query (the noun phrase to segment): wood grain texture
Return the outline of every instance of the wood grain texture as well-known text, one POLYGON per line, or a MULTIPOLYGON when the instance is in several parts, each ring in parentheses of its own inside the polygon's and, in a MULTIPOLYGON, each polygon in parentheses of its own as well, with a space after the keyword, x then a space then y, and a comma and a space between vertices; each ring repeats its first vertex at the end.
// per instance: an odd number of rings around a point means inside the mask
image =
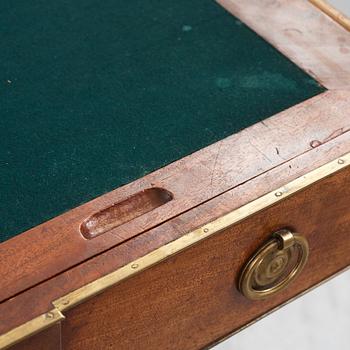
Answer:
POLYGON ((327 142, 314 149, 275 168, 185 213, 116 247, 77 266, 5 302, 0 305, 0 334, 4 333, 17 326, 51 309, 53 301, 84 285, 97 279, 152 251, 213 220, 231 211, 240 207, 270 191, 281 186, 306 173, 350 151, 350 131, 327 142))
POLYGON ((61 324, 59 323, 27 339, 22 342, 15 345, 10 348, 12 350, 62 350, 61 343, 61 324))
POLYGON ((350 89, 350 33, 332 19, 309 2, 304 0, 248 0, 244 1, 236 0, 216 0, 220 4, 250 27, 300 67, 311 75, 324 86, 329 89, 350 89))
POLYGON ((0 291, 0 301, 19 293, 125 241, 150 229, 237 186, 306 152, 340 135, 350 129, 350 93, 346 91, 329 91, 263 121, 142 178, 83 205, 1 244, 0 251, 2 262, 0 269, 2 284, 0 291), (151 187, 164 188, 174 194, 174 199, 158 208, 91 240, 86 240, 79 232, 81 223, 89 216, 138 192, 151 187))
POLYGON ((200 349, 260 316, 269 310, 335 273, 350 264, 350 241, 348 237, 350 218, 348 199, 350 195, 350 167, 319 182, 289 198, 216 235, 152 268, 108 290, 104 293, 66 312, 67 319, 62 325, 63 347, 68 350, 93 349, 167 349, 200 349), (243 297, 237 290, 237 280, 243 265, 263 242, 268 239, 271 233, 283 227, 288 227, 307 238, 310 246, 310 255, 308 263, 301 275, 282 293, 263 301, 251 301, 243 297))
MULTIPOLYGON (((94 280, 212 220, 333 159, 350 150, 350 119, 349 66, 350 38, 346 31, 305 1, 264 1, 249 0, 243 3, 235 0, 219 0, 222 4, 329 89, 341 89, 345 91, 330 91, 253 126, 117 190, 111 192, 0 245, 2 286, 0 293, 0 334, 51 309, 53 300, 94 280), (149 187, 162 187, 174 193, 174 200, 159 208, 91 240, 85 240, 79 232, 80 223, 91 215, 149 187)), ((349 188, 347 179, 337 175, 333 183, 295 201, 291 200, 278 209, 270 208, 265 217, 260 214, 210 239, 69 311, 64 326, 64 344, 67 349, 99 348, 114 348, 117 340, 121 349, 144 348, 197 348, 211 343, 321 280, 331 275, 349 263, 349 242, 345 241, 349 217, 343 196, 349 192, 338 189, 345 183, 349 188), (304 231, 312 242, 312 253, 314 257, 298 282, 282 295, 256 306, 245 300, 236 292, 235 283, 239 266, 267 236, 268 230, 289 224, 281 219, 288 210, 293 211, 288 217, 296 229, 304 231), (322 233, 317 229, 318 220, 326 220, 322 233), (341 238, 327 241, 334 227, 339 228, 332 237, 341 238), (316 204, 310 198, 316 195, 321 196, 316 204), (325 204, 332 209, 328 213, 324 209, 325 204)), ((43 333, 26 340, 18 349, 49 348, 43 333)), ((49 344, 56 350, 56 343, 49 344)))

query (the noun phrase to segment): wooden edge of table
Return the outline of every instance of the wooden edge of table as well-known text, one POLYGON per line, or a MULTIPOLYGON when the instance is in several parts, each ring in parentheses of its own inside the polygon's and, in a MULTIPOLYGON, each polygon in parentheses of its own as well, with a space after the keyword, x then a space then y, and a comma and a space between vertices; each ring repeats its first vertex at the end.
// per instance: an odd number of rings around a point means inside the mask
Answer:
POLYGON ((102 292, 106 289, 140 272, 192 246, 229 227, 242 221, 252 215, 281 201, 315 183, 337 172, 350 165, 350 152, 328 163, 272 191, 208 223, 203 226, 192 231, 173 241, 166 244, 143 256, 129 263, 115 271, 96 280, 54 301, 53 304, 57 310, 62 312, 69 309, 102 292))
MULTIPOLYGON (((348 129, 349 125, 341 113, 333 119, 332 123, 326 121, 327 115, 318 116, 323 129, 318 131, 312 126, 317 113, 301 115, 297 108, 307 108, 319 99, 338 98, 337 96, 326 93, 302 104, 294 110, 290 109, 217 143, 167 166, 132 183, 115 190, 0 244, 0 251, 3 261, 0 272, 3 276, 3 287, 0 292, 0 302, 75 265, 152 228, 191 208, 240 184, 261 173, 279 165, 284 161, 308 150, 315 145, 348 129), (174 199, 159 208, 122 225, 100 236, 90 240, 85 239, 79 232, 80 225, 88 217, 140 191, 156 187, 164 188, 174 194, 174 199), (226 166, 220 158, 235 159, 232 165, 226 166), (314 137, 314 145, 305 143, 312 133, 314 137), (284 119, 289 128, 279 125, 278 118, 284 119), (300 140, 292 145, 292 139, 296 132, 300 140), (265 125, 273 126, 274 131, 266 132, 265 125), (185 190, 190 183, 191 194, 185 190), (271 152, 271 144, 275 144, 275 151, 271 152), (305 126, 303 118, 308 118, 308 122, 305 126), (289 150, 284 144, 287 138, 289 150), (297 117, 292 114, 299 113, 297 117)), ((300 0, 290 2, 279 0, 275 2, 250 0, 243 2, 232 0, 219 0, 218 2, 244 21, 273 45, 328 88, 349 88, 350 77, 349 54, 350 38, 347 32, 310 4, 300 0), (284 12, 288 14, 287 18, 283 17, 284 12), (266 30, 272 26, 274 30, 266 30)))
MULTIPOLYGON (((16 306, 26 305, 27 309, 33 310, 33 297, 39 298, 34 304, 39 304, 42 298, 52 297, 52 291, 60 296, 56 299, 47 299, 46 307, 50 306, 49 309, 0 336, 0 349, 4 349, 60 321, 64 318, 63 312, 106 290, 114 285, 143 271, 148 268, 229 227, 240 222, 254 214, 283 200, 319 181, 341 170, 350 165, 350 153, 345 154, 304 174, 304 169, 295 165, 303 158, 300 165, 305 165, 312 162, 305 162, 305 158, 313 158, 313 162, 321 162, 320 155, 332 156, 337 155, 344 149, 343 144, 349 149, 350 139, 350 132, 338 137, 343 140, 334 139, 319 148, 324 150, 318 154, 316 149, 288 162, 288 169, 295 169, 293 173, 293 180, 262 195, 253 194, 255 199, 250 201, 245 198, 246 203, 228 212, 227 208, 232 206, 232 196, 236 196, 237 188, 220 197, 221 207, 218 207, 217 198, 203 205, 204 208, 197 207, 195 211, 199 210, 203 213, 209 213, 207 206, 212 205, 218 209, 215 213, 216 218, 193 230, 181 235, 165 244, 161 243, 158 248, 152 249, 144 255, 121 266, 115 270, 76 288, 72 285, 79 280, 71 277, 75 272, 81 277, 86 275, 76 269, 69 272, 67 278, 72 282, 70 287, 71 292, 64 294, 64 285, 58 281, 63 274, 56 277, 56 281, 51 280, 46 282, 46 286, 38 286, 31 291, 27 291, 27 296, 32 301, 31 305, 26 298, 21 300, 21 295, 8 302, 9 310, 2 304, 0 308, 1 314, 9 315, 16 306), (47 288, 47 284, 55 284, 57 288, 47 288), (62 284, 63 289, 59 290, 62 284)), ((276 173, 283 174, 286 166, 283 165, 241 186, 252 189, 256 187, 256 180, 261 184, 265 184, 264 188, 258 187, 260 191, 264 191, 271 186, 271 182, 277 185, 282 176, 276 177, 276 173)), ((107 259, 111 262, 115 260, 113 252, 110 251, 95 258, 96 260, 107 259)), ((101 264, 90 261, 90 271, 96 270, 96 266, 112 266, 105 261, 101 264)), ((197 218, 198 213, 187 212, 188 214, 197 218)), ((143 245, 139 245, 143 250, 148 249, 143 245)), ((25 312, 25 309, 15 310, 19 311, 25 312)), ((164 227, 158 227, 164 232, 164 227)), ((170 227, 175 227, 173 222, 170 227)), ((289 176, 285 176, 283 181, 289 176)))
POLYGON ((0 293, 1 302, 84 261, 155 227, 253 178, 350 130, 350 121, 348 117, 350 109, 350 91, 328 91, 265 120, 142 178, 130 184, 115 190, 32 229, 0 245, 2 286, 0 293), (139 191, 153 186, 166 189, 174 194, 175 199, 154 210, 93 239, 86 239, 79 233, 79 227, 85 218, 139 191))
POLYGON ((308 0, 333 19, 340 24, 349 31, 350 31, 350 21, 349 17, 348 17, 339 11, 327 2, 323 0, 308 0))
MULTIPOLYGON (((197 210, 186 213, 188 209, 216 202, 217 195, 226 195, 247 185, 253 186, 256 180, 271 174, 291 163, 329 146, 337 154, 339 150, 349 146, 347 142, 339 148, 338 141, 348 138, 349 122, 345 121, 349 111, 349 93, 345 91, 329 91, 240 132, 130 184, 102 196, 0 245, 0 251, 5 260, 2 269, 5 285, 1 301, 23 292, 1 304, 0 308, 7 311, 1 315, 10 315, 15 310, 13 302, 32 301, 37 290, 44 295, 43 286, 54 285, 60 279, 66 283, 52 288, 39 306, 30 312, 12 318, 6 326, 0 318, 0 328, 15 331, 35 317, 47 317, 54 300, 55 312, 66 302, 62 297, 62 293, 75 287, 85 288, 108 276, 108 272, 94 271, 85 277, 91 281, 84 282, 81 276, 70 278, 77 272, 76 263, 83 269, 94 261, 113 255, 113 251, 126 249, 129 253, 114 262, 133 270, 139 270, 139 263, 124 264, 129 258, 142 256, 156 241, 148 255, 172 241, 188 235, 183 220, 186 215, 194 215, 197 210), (136 219, 92 240, 86 240, 79 233, 79 225, 86 217, 135 193, 150 187, 162 187, 175 194, 175 200, 156 211, 136 219), (165 225, 175 230, 147 244, 144 237, 156 237, 158 229, 165 225), (184 185, 190 178, 194 192, 189 197, 184 185), (67 266, 67 249, 75 260, 67 266), (173 227, 178 219, 183 227, 173 227), (50 297, 56 293, 61 294, 57 300, 50 297), (237 160, 233 164, 225 165, 232 159, 237 160), (30 242, 37 237, 36 246, 30 242), (144 245, 135 247, 140 240, 144 245), (53 254, 46 255, 51 248, 53 254), (37 313, 41 309, 46 311, 37 313)), ((346 31, 310 4, 299 0, 288 2, 280 0, 274 2, 249 0, 243 3, 235 0, 219 0, 218 2, 239 18, 322 84, 332 90, 348 90, 350 85, 349 49, 350 39, 346 31), (267 30, 266 22, 273 25, 274 31, 267 30)), ((310 166, 316 163, 309 158, 310 166)), ((217 203, 217 208, 224 208, 217 203)), ((207 217, 203 214, 202 220, 207 217)))
POLYGON ((303 0, 277 0, 273 1, 265 0, 215 0, 221 5, 247 25, 253 30, 328 89, 350 90, 350 35, 347 30, 310 2, 303 0))

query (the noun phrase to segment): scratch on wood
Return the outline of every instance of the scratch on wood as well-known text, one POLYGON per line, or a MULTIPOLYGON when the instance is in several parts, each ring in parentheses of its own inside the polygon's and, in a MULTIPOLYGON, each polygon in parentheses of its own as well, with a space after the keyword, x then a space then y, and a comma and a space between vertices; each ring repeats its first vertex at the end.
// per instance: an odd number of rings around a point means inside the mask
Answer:
POLYGON ((214 177, 217 164, 218 159, 221 152, 222 145, 223 141, 220 141, 218 148, 218 149, 214 162, 213 169, 211 175, 210 186, 213 192, 212 186, 213 188, 213 181, 214 177))
POLYGON ((349 129, 340 128, 336 130, 332 133, 325 139, 324 139, 323 143, 327 142, 343 134, 344 133, 349 131, 350 129, 349 129))
POLYGON ((268 161, 271 163, 272 163, 271 159, 263 152, 249 140, 249 144, 257 151, 268 161))

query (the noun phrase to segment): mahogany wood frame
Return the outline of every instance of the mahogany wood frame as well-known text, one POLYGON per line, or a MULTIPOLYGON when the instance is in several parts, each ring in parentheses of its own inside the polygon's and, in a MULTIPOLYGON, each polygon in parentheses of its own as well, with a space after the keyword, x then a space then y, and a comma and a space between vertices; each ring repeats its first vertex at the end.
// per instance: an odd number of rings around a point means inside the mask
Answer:
MULTIPOLYGON (((350 36, 348 32, 311 4, 301 0, 289 1, 248 0, 243 2, 236 0, 218 0, 221 4, 324 85, 329 91, 263 121, 170 165, 68 212, 54 219, 5 242, 0 245, 2 287, 0 291, 0 334, 5 334, 42 315, 50 320, 53 301, 126 265, 231 211, 241 207, 259 197, 350 151, 350 36), (85 239, 79 232, 80 224, 89 216, 140 191, 154 187, 166 189, 174 195, 174 199, 158 208, 121 225, 114 229, 92 239, 85 239)), ((62 345, 56 338, 68 333, 69 317, 61 326, 46 330, 45 340, 56 339, 49 343, 53 350, 62 345)), ((260 315, 309 287, 304 285, 298 292, 288 294, 265 308, 260 307, 260 315)), ((317 283, 350 262, 337 261, 338 265, 326 275, 319 271, 317 283)), ((34 349, 44 338, 40 334, 28 339, 34 349)), ((0 335, 0 348, 6 346, 0 335)), ((55 316, 50 325, 63 317, 55 316)), ((248 320, 237 326, 243 326, 248 320)), ((337 178, 336 183, 343 183, 337 178)))

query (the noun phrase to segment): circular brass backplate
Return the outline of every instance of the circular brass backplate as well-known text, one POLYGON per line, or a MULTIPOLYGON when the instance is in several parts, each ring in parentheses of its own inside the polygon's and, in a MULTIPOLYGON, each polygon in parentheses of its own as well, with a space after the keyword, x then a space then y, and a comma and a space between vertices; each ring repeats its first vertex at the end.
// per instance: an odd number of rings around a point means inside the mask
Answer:
POLYGON ((273 237, 256 252, 245 266, 242 271, 239 281, 239 289, 243 295, 252 300, 264 299, 281 291, 287 287, 299 274, 302 270, 307 262, 309 250, 308 244, 306 239, 298 234, 290 232, 289 230, 281 230, 273 234, 273 237))

